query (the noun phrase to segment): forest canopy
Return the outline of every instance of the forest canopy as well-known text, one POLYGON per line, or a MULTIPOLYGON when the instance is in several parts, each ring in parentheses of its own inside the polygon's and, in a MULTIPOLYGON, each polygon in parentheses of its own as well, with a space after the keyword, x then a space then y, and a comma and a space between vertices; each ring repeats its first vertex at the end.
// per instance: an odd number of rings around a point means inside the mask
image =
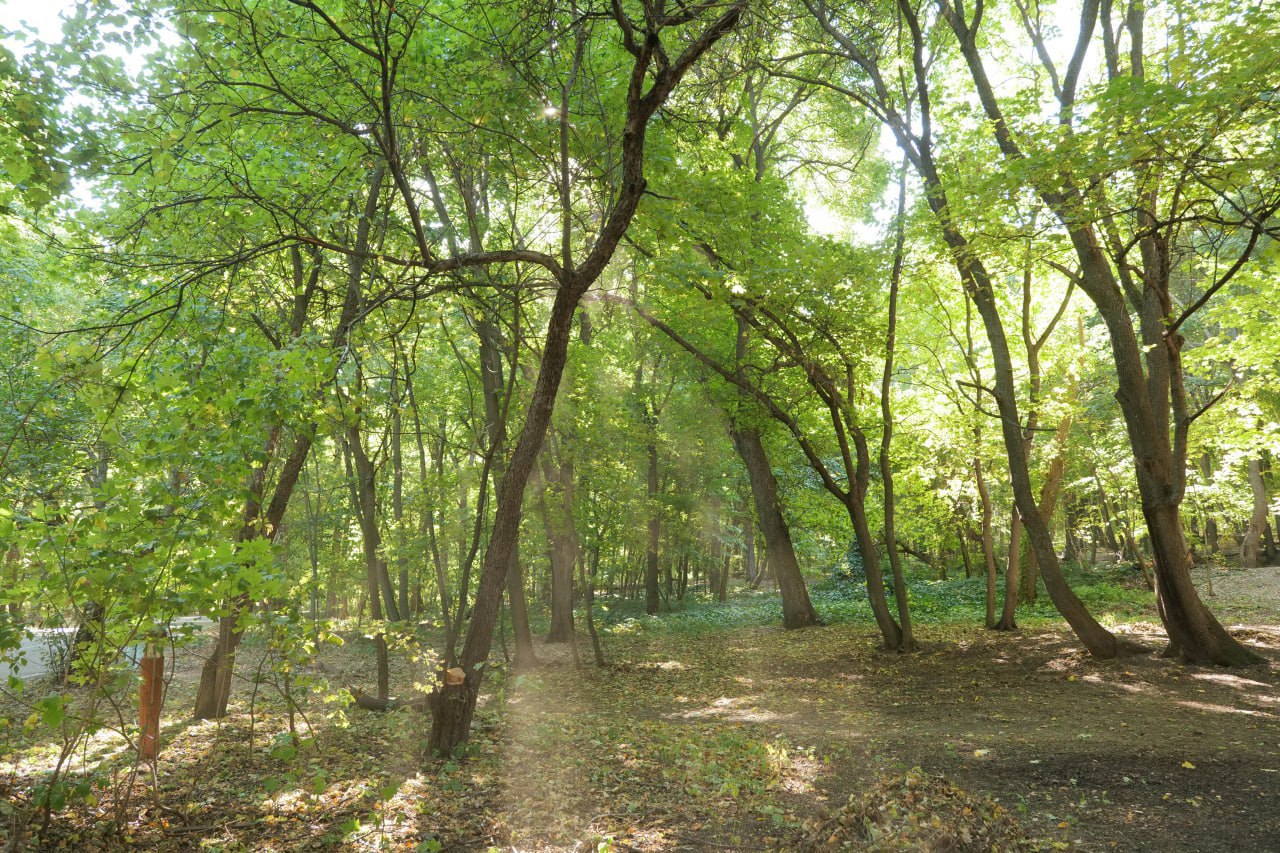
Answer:
POLYGON ((398 699, 424 715, 422 754, 459 755, 498 657, 525 671, 562 642, 605 665, 609 627, 759 595, 770 623, 797 630, 838 618, 824 602, 854 598, 879 647, 909 656, 949 605, 928 591, 942 581, 968 592, 952 616, 1011 633, 1029 613, 1062 618, 1080 648, 1100 661, 1158 652, 1195 666, 1252 667, 1266 658, 1216 617, 1192 575, 1212 566, 1260 567, 1280 561, 1280 316, 1280 16, 1219 0, 1114 3, 669 0, 438 2, 415 0, 96 0, 67 6, 59 37, 0 29, 0 548, 0 648, 18 658, 35 629, 67 629, 64 670, 81 689, 117 690, 106 676, 136 677, 125 651, 168 639, 202 655, 190 715, 203 721, 232 714, 242 638, 270 637, 280 673, 304 670, 323 644, 355 631, 374 645, 360 707, 391 707, 396 658, 426 660, 430 676, 398 699), (1120 629, 1076 588, 1117 567, 1159 632, 1158 645, 1120 629))

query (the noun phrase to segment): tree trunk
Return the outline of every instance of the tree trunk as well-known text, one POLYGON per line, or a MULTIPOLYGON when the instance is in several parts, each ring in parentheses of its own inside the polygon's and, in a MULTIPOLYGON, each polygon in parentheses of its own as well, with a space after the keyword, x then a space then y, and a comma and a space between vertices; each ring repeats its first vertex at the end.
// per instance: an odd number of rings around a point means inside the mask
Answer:
POLYGON ((1005 577, 1004 598, 1001 616, 993 627, 998 630, 1013 630, 1017 629, 1016 618, 1016 608, 1019 596, 1021 569, 1022 544, 1022 523, 1015 506, 1011 513, 1005 577))
POLYGON ((755 428, 734 428, 730 431, 733 443, 747 471, 759 526, 765 542, 766 558, 776 577, 782 603, 784 628, 791 630, 821 623, 808 595, 806 586, 796 558, 789 530, 780 508, 776 481, 758 432, 755 428))
POLYGON ((391 438, 391 448, 393 472, 392 508, 396 537, 396 563, 398 570, 398 596, 397 609, 400 619, 408 619, 410 615, 410 573, 408 559, 408 540, 404 517, 403 488, 402 426, 401 405, 398 381, 398 359, 394 359, 391 378, 391 405, 392 409, 391 438))
MULTIPOLYGON (((539 371, 521 431, 502 484, 461 661, 462 678, 458 684, 445 677, 429 697, 433 720, 429 749, 435 755, 450 755, 466 740, 483 677, 483 663, 487 660, 510 556, 517 539, 523 493, 547 429, 566 362, 574 312, 584 294, 601 275, 627 229, 644 194, 644 140, 647 123, 693 63, 719 39, 737 27, 744 5, 731 6, 674 60, 667 60, 657 31, 643 35, 644 50, 637 48, 627 99, 627 117, 622 127, 619 191, 590 252, 580 266, 572 267, 567 236, 564 259, 547 327, 539 371), (666 62, 653 69, 655 47, 666 62)), ((571 220, 571 210, 561 212, 567 235, 571 220)), ((561 193, 569 193, 566 175, 561 193)))
POLYGON ((502 478, 488 548, 485 553, 475 600, 460 663, 464 676, 460 683, 440 682, 429 696, 433 722, 429 748, 433 755, 450 756, 467 737, 483 677, 483 664, 488 658, 506 576, 517 541, 523 492, 535 463, 549 424, 565 362, 575 308, 589 284, 571 281, 563 283, 557 292, 548 324, 540 367, 523 428, 519 435, 509 464, 502 478))
POLYGON ((895 497, 890 453, 893 434, 892 401, 892 378, 896 346, 897 304, 904 259, 905 226, 906 161, 899 171, 897 222, 894 259, 891 270, 885 353, 880 396, 882 423, 882 436, 879 454, 879 466, 883 496, 884 528, 885 546, 889 559, 902 638, 900 644, 903 649, 915 649, 906 583, 897 543, 895 520, 895 497))
POLYGON ((1252 511, 1249 521, 1244 528, 1240 551, 1240 563, 1242 567, 1261 567, 1264 563, 1263 535, 1267 526, 1269 511, 1269 501, 1262 475, 1261 459, 1254 458, 1248 462, 1247 475, 1253 498, 1252 511))
MULTIPOLYGON (((653 615, 658 613, 660 600, 659 587, 659 548, 661 536, 661 512, 658 500, 659 493, 658 460, 656 441, 652 436, 646 446, 646 493, 648 501, 648 522, 644 573, 646 614, 653 615)), ((656 424, 651 427, 656 430, 656 424)))
MULTIPOLYGON (((986 610, 986 628, 996 628, 995 605, 997 568, 994 552, 993 527, 993 506, 985 480, 981 459, 975 456, 973 463, 975 482, 981 504, 981 542, 985 568, 986 590, 985 602, 986 610)), ((980 440, 980 433, 976 430, 976 439, 980 440)))
POLYGON ((973 567, 969 549, 969 540, 971 535, 971 531, 967 529, 968 525, 966 520, 966 522, 956 524, 956 534, 960 549, 965 573, 965 578, 968 579, 973 576, 973 567))
MULTIPOLYGON (((505 378, 501 336, 497 327, 487 317, 476 320, 486 423, 486 436, 489 448, 491 470, 495 493, 501 502, 500 488, 505 471, 507 400, 511 388, 505 378)), ((515 646, 514 665, 517 669, 528 668, 537 664, 530 625, 517 537, 508 566, 506 588, 515 646)))
MULTIPOLYGON (((445 553, 439 546, 434 510, 428 505, 423 512, 421 527, 427 541, 435 576, 442 620, 446 638, 454 636, 448 584, 448 572, 445 553)), ((406 369, 405 378, 407 395, 414 418, 415 434, 419 460, 419 477, 424 491, 428 482, 428 456, 425 445, 422 421, 413 383, 413 371, 406 369)), ((438 452, 436 460, 437 473, 443 475, 443 452, 438 452)), ((517 659, 519 656, 519 635, 517 635, 517 659)))
MULTIPOLYGON (((1212 514, 1212 511, 1206 508, 1202 516, 1204 552, 1208 557, 1219 553, 1218 528, 1216 520, 1212 514)), ((1199 470, 1206 485, 1212 483, 1213 473, 1213 461, 1210 453, 1206 451, 1200 455, 1199 464, 1199 470)))
POLYGON ((346 445, 355 471, 351 486, 353 504, 362 535, 363 548, 370 581, 370 595, 381 595, 381 607, 375 609, 375 619, 381 619, 380 611, 385 611, 386 618, 394 622, 400 619, 395 593, 382 549, 381 531, 378 523, 375 469, 364 447, 359 423, 355 422, 346 429, 346 445))
POLYGON ((573 643, 575 636, 573 617, 573 583, 578 549, 576 531, 573 518, 573 460, 561 458, 558 465, 554 457, 558 448, 553 435, 542 453, 543 476, 545 485, 543 496, 543 518, 549 545, 551 572, 551 617, 547 643, 573 643))
MULTIPOLYGON (((389 658, 383 626, 383 602, 389 604, 388 613, 394 614, 395 601, 385 563, 380 552, 380 536, 377 524, 374 475, 373 469, 364 450, 358 424, 348 427, 345 445, 348 453, 348 475, 351 479, 350 491, 362 535, 362 547, 366 568, 367 591, 376 655, 377 699, 386 700, 389 695, 389 658), (353 460, 355 469, 353 478, 351 469, 353 460)), ((392 621, 398 621, 393 614, 392 621)))
POLYGON ((743 560, 745 580, 749 586, 754 587, 757 577, 755 533, 754 515, 749 505, 743 511, 740 517, 740 527, 743 540, 743 560))
POLYGON ((594 660, 597 667, 604 668, 606 664, 599 636, 595 625, 593 612, 594 608, 595 587, 597 582, 600 553, 600 546, 598 540, 592 546, 590 560, 585 587, 586 595, 586 620, 588 632, 592 645, 594 660))

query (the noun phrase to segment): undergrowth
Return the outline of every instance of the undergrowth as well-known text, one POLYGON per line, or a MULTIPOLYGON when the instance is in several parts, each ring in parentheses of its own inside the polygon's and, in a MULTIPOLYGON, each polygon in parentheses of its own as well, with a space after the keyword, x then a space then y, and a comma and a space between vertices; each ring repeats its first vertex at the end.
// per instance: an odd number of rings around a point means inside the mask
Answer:
MULTIPOLYGON (((596 618, 610 633, 625 634, 647 630, 698 633, 736 627, 777 625, 781 620, 781 605, 776 591, 740 588, 725 603, 707 594, 688 595, 684 600, 666 600, 657 616, 646 616, 642 600, 597 602, 596 618)), ((1128 566, 1090 567, 1068 566, 1064 568, 1072 588, 1100 622, 1111 623, 1155 616, 1152 595, 1128 566)), ((985 619, 985 578, 976 577, 941 580, 918 577, 907 579, 911 616, 917 624, 982 624, 985 619)), ((873 617, 863 579, 837 573, 809 585, 809 595, 821 619, 828 624, 870 622, 873 617)), ((1029 624, 1058 622, 1062 619, 1042 587, 1035 601, 1018 604, 1018 620, 1029 624)), ((997 584, 997 611, 1003 602, 1004 588, 1002 579, 997 584)), ((891 586, 886 590, 891 607, 896 607, 891 586)))

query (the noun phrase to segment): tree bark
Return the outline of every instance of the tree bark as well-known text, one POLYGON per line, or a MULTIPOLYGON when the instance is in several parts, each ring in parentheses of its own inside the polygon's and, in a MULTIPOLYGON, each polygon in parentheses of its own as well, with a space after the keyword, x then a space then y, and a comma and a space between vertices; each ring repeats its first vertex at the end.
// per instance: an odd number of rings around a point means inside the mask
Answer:
MULTIPOLYGON (((444 677, 430 696, 433 723, 429 749, 435 755, 450 755, 466 740, 483 678, 483 665, 489 654, 503 584, 517 536, 523 493, 545 435, 564 370, 574 314, 581 298, 602 273, 627 229, 645 191, 644 166, 644 140, 648 122, 692 64, 716 42, 738 26, 745 3, 734 4, 695 38, 673 62, 662 53, 663 61, 656 64, 655 52, 662 48, 657 22, 650 18, 640 41, 635 38, 635 25, 617 5, 614 11, 626 45, 635 57, 627 97, 627 116, 622 129, 621 173, 618 193, 590 252, 579 268, 563 268, 548 322, 537 380, 502 486, 460 665, 464 677, 457 684, 444 677)), ((561 216, 568 220, 572 212, 564 209, 561 216)))
POLYGON ((578 553, 577 535, 573 517, 573 486, 574 472, 572 460, 567 458, 555 459, 559 446, 553 437, 543 449, 542 458, 544 488, 543 499, 543 519, 549 546, 551 570, 551 615, 547 643, 572 643, 575 638, 573 614, 574 590, 574 574, 578 553))
POLYGON ((782 603, 784 629, 796 629, 821 623, 807 593, 807 588, 796 558, 788 526, 781 512, 776 481, 757 429, 751 428, 733 428, 730 433, 735 447, 747 470, 756 513, 765 542, 767 559, 775 574, 782 603))
POLYGON ((892 377, 896 351, 897 305, 904 261, 905 226, 906 161, 899 170, 896 238, 894 257, 891 270, 884 363, 882 377, 880 399, 882 422, 882 436, 879 453, 879 466, 883 496, 884 530, 885 547, 889 559, 902 638, 900 646, 912 650, 915 646, 906 583, 897 542, 895 519, 895 495, 890 452, 894 425, 892 414, 892 377))
POLYGON ((1247 477, 1252 493, 1252 511, 1249 521, 1244 528, 1240 551, 1240 562, 1242 567, 1261 567, 1264 563, 1263 538, 1269 515, 1269 502, 1266 488, 1262 475, 1262 464, 1260 459, 1255 458, 1248 461, 1247 477))
MULTIPOLYGON (((661 513, 658 499, 659 495, 658 458, 656 440, 652 435, 646 447, 646 492, 648 512, 647 534, 644 573, 646 614, 653 615, 658 614, 660 601, 659 584, 659 548, 661 536, 661 513)), ((650 427, 656 430, 656 423, 650 427)))
MULTIPOLYGON (((264 518, 259 522, 268 466, 273 461, 281 428, 277 424, 267 431, 264 459, 251 474, 242 527, 236 542, 245 542, 265 535, 273 544, 278 534, 293 491, 310 452, 316 425, 312 424, 297 433, 292 451, 283 465, 264 518)), ((250 603, 248 596, 241 593, 227 602, 229 612, 219 618, 219 633, 213 649, 203 665, 192 717, 199 720, 225 717, 230 694, 236 651, 243 635, 240 622, 250 603)), ((358 220, 354 255, 349 260, 346 292, 338 320, 331 337, 330 348, 336 351, 344 346, 358 315, 361 282, 369 239, 385 170, 380 163, 372 171, 362 217, 358 220)), ((290 321, 290 333, 296 338, 304 329, 310 305, 324 267, 317 257, 308 277, 304 272, 301 250, 292 251, 294 285, 297 292, 290 321)))
MULTIPOLYGON (((504 368, 500 333, 497 327, 486 318, 476 320, 486 424, 486 434, 491 459, 490 463, 495 493, 501 501, 499 492, 505 470, 507 406, 509 393, 513 388, 504 379, 504 368)), ((517 537, 508 568, 506 587, 515 645, 514 665, 517 669, 530 667, 537 664, 530 625, 517 537)), ((514 380, 514 369, 509 378, 514 380)))

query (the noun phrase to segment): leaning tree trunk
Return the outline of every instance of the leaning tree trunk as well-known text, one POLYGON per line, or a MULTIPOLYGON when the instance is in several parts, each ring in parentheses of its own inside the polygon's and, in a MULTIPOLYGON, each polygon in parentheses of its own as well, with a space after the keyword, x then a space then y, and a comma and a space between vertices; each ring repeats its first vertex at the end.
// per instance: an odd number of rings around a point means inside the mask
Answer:
POLYGON ((1145 305, 1141 315, 1144 343, 1140 345, 1131 322, 1128 307, 1106 261, 1089 234, 1077 229, 1071 234, 1082 262, 1081 286, 1093 300, 1108 330, 1118 384, 1117 395, 1134 458, 1136 477, 1153 554, 1155 582, 1160 614, 1172 647, 1185 662, 1234 666, 1258 664, 1265 659, 1230 636, 1201 600, 1190 575, 1192 557, 1183 533, 1180 512, 1185 480, 1185 432, 1190 422, 1184 419, 1175 426, 1177 433, 1171 444, 1167 425, 1171 390, 1181 391, 1180 335, 1168 334, 1162 319, 1170 313, 1162 307, 1145 305))
MULTIPOLYGON (((1024 450, 1025 445, 1018 412, 1012 360, 992 287, 985 270, 974 260, 963 265, 974 283, 973 294, 991 346, 996 378, 995 394, 1016 503, 1050 597, 1057 608, 1092 655, 1106 659, 1142 651, 1141 647, 1119 639, 1095 620, 1071 589, 1062 573, 1047 525, 1041 516, 1032 490, 1029 467, 1024 450)), ((968 255, 967 245, 955 248, 958 258, 968 255)))
POLYGON ((879 552, 872 536, 865 509, 865 499, 869 484, 869 452, 865 438, 861 431, 853 431, 856 455, 856 463, 844 501, 855 535, 863 565, 868 598, 886 649, 901 652, 915 651, 913 646, 906 645, 906 638, 901 627, 894 619, 888 608, 879 552))
MULTIPOLYGON (((212 652, 203 664, 193 715, 195 720, 218 719, 225 716, 229 700, 236 652, 244 633, 239 622, 251 603, 247 595, 241 594, 230 600, 228 613, 219 618, 218 637, 212 652)), ((272 500, 266 512, 261 529, 268 541, 275 542, 290 498, 312 446, 311 439, 304 434, 299 434, 290 455, 282 467, 272 500)), ((258 536, 258 527, 251 522, 257 517, 256 504, 251 498, 252 513, 245 513, 250 520, 241 533, 240 542, 246 542, 258 536)))
MULTIPOLYGON (((268 465, 272 460, 280 430, 278 425, 269 432, 264 462, 257 466, 252 476, 239 542, 264 536, 273 544, 279 532, 293 491, 309 455, 315 430, 313 425, 297 433, 293 449, 283 465, 262 524, 258 524, 268 465)), ((251 602, 243 593, 229 601, 229 613, 220 618, 218 638, 202 669, 193 716, 198 720, 224 717, 228 705, 236 651, 243 635, 239 622, 251 602)), ((378 163, 370 174, 369 191, 362 216, 357 225, 355 252, 349 261, 347 286, 341 311, 330 342, 332 350, 339 351, 345 346, 352 326, 357 319, 360 300, 360 288, 372 224, 377 208, 385 167, 378 163)), ((316 291, 323 266, 317 258, 309 277, 304 275, 300 250, 293 253, 294 284, 301 292, 295 301, 290 326, 295 339, 304 330, 310 300, 316 291)))
MULTIPOLYGON (((459 668, 462 678, 444 677, 428 697, 433 719, 429 750, 436 755, 451 755, 467 738, 483 678, 483 664, 488 658, 507 568, 518 536, 523 494, 547 430, 565 365, 575 309, 590 286, 601 276, 631 222, 645 190, 644 167, 644 143, 647 124, 691 66, 716 42, 737 27, 746 3, 738 2, 728 8, 672 61, 663 50, 656 22, 650 20, 637 43, 635 26, 618 6, 614 14, 635 57, 627 95, 627 116, 622 129, 619 192, 591 251, 576 270, 571 264, 569 234, 571 212, 564 208, 564 263, 557 276, 559 285, 552 305, 538 374, 522 428, 502 484, 459 668), (656 64, 655 53, 663 59, 656 64)), ((563 175, 562 202, 569 191, 567 173, 563 175)), ((561 110, 562 139, 567 127, 567 111, 561 110)))
POLYGON ((821 623, 808 595, 806 586, 796 558, 788 526, 781 512, 776 481, 760 438, 759 431, 753 428, 735 428, 730 432, 733 443, 747 470, 753 499, 761 531, 765 540, 767 559, 775 574, 782 602, 784 629, 795 629, 821 623))
MULTIPOLYGON (((1139 651, 1135 645, 1122 642, 1093 618, 1085 606, 1071 589, 1061 571, 1047 526, 1040 517, 1033 492, 1018 406, 1011 353, 989 272, 953 219, 946 192, 927 144, 918 154, 915 165, 926 187, 928 203, 939 224, 962 282, 978 310, 991 349, 996 381, 993 395, 997 404, 1016 506, 1019 510, 1048 592, 1056 607, 1091 654, 1102 659, 1139 651)), ((895 128, 906 144, 913 144, 903 128, 895 128)))
MULTIPOLYGON (((486 418, 486 428, 495 493, 499 490, 505 469, 507 411, 503 408, 504 388, 509 393, 510 389, 504 379, 504 366, 500 332, 489 319, 479 318, 476 324, 479 339, 482 385, 486 418)), ((509 565, 506 584, 515 646, 514 666, 518 669, 531 667, 537 664, 529 621, 518 543, 513 549, 509 565)))
POLYGON ((433 719, 429 750, 437 756, 449 756, 467 738, 483 678, 483 664, 488 657, 508 566, 518 538, 522 496, 546 433, 565 364, 574 311, 588 285, 569 280, 557 292, 548 325, 540 368, 523 427, 500 485, 493 526, 485 555, 459 668, 464 675, 459 679, 445 678, 428 696, 433 719))

